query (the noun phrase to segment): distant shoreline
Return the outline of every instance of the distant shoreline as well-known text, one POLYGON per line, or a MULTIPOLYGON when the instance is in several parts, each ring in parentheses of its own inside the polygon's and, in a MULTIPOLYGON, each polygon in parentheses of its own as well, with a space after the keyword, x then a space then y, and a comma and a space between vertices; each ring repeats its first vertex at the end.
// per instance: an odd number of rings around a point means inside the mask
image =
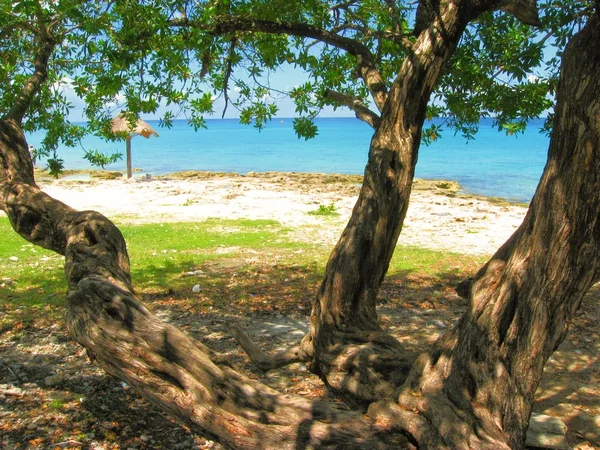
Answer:
MULTIPOLYGON (((249 172, 245 174, 234 172, 202 171, 183 171, 160 175, 147 175, 140 169, 134 169, 134 178, 139 179, 147 178, 161 180, 203 180, 229 178, 257 178, 267 180, 271 180, 283 177, 308 183, 326 184, 333 183, 346 183, 356 185, 356 195, 359 191, 358 186, 362 183, 363 175, 351 174, 301 172, 283 172, 279 171, 259 172, 249 172)), ((499 197, 480 195, 465 191, 456 180, 415 178, 413 184, 413 191, 441 191, 448 195, 485 200, 494 204, 527 207, 529 203, 510 200, 499 197)), ((53 178, 45 171, 36 169, 36 180, 49 182, 56 181, 74 181, 125 180, 125 172, 96 169, 66 169, 57 180, 53 178)))
MULTIPOLYGON (((137 137, 132 140, 132 165, 154 176, 163 176, 190 169, 206 171, 244 174, 248 172, 264 172, 269 171, 360 175, 364 173, 372 132, 370 127, 354 118, 323 118, 318 121, 318 136, 307 141, 297 138, 290 120, 275 122, 260 132, 233 120, 214 120, 207 129, 195 131, 182 121, 178 122, 171 128, 158 128, 159 136, 148 139, 137 137)), ((533 122, 529 130, 517 138, 500 133, 487 121, 482 121, 476 139, 467 143, 465 138, 448 130, 442 133, 443 137, 430 145, 421 147, 415 176, 424 179, 445 179, 459 181, 464 191, 478 195, 495 196, 510 200, 527 202, 531 199, 546 161, 548 144, 548 138, 537 132, 543 121, 533 122)), ((86 136, 82 144, 85 149, 98 151, 106 154, 125 153, 124 142, 107 142, 95 136, 86 136)), ((88 170, 94 168, 83 157, 82 149, 61 147, 57 149, 67 168, 88 170)), ((42 145, 44 133, 33 133, 27 138, 34 147, 42 145)), ((106 167, 108 170, 125 171, 126 161, 122 159, 106 167)), ((45 161, 42 157, 39 162, 40 167, 44 167, 45 161)))
MULTIPOLYGON (((141 224, 145 223, 198 222, 212 219, 222 220, 225 225, 231 220, 275 220, 288 229, 294 239, 312 244, 334 245, 347 223, 357 200, 362 177, 358 175, 342 175, 280 172, 250 173, 245 175, 210 172, 184 172, 165 177, 125 179, 54 180, 47 177, 37 177, 37 183, 44 192, 78 210, 93 210, 98 211, 117 223, 141 224), (323 217, 312 213, 322 207, 331 208, 334 214, 323 217)), ((408 211, 399 244, 468 254, 490 255, 504 243, 521 223, 527 211, 524 206, 501 200, 484 198, 461 193, 459 184, 452 181, 415 179, 408 211)))

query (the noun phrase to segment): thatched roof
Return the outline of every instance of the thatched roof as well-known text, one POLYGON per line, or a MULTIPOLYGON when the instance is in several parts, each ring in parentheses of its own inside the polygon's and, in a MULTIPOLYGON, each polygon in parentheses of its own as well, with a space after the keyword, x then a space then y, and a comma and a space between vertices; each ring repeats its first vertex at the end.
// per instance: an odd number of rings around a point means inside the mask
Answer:
POLYGON ((123 114, 121 113, 115 117, 112 122, 112 129, 113 133, 127 133, 131 136, 138 135, 144 136, 146 138, 152 136, 159 137, 158 133, 148 124, 144 120, 138 119, 136 127, 132 130, 129 123, 123 114))

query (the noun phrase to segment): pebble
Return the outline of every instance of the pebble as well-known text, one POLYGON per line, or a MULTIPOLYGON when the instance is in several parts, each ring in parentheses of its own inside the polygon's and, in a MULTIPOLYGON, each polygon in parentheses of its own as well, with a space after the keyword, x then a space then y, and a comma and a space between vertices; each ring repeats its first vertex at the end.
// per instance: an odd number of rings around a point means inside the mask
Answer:
POLYGON ((201 270, 196 270, 194 271, 190 271, 185 274, 188 276, 197 276, 205 273, 201 270))
POLYGON ((19 258, 15 256, 11 256, 10 258, 9 256, 9 260, 14 262, 19 261, 19 258))
POLYGON ((443 321, 439 320, 432 320, 431 323, 436 326, 443 329, 447 328, 447 326, 443 321))
POLYGON ((201 290, 201 288, 199 284, 193 286, 192 291, 194 293, 199 293, 201 290))

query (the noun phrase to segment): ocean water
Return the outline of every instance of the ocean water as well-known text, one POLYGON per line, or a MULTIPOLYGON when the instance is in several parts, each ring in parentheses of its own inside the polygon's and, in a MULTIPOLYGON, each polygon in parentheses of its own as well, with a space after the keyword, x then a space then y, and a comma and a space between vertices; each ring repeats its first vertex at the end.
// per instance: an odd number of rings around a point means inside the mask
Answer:
MULTIPOLYGON (((260 132, 250 126, 241 125, 236 119, 208 120, 208 129, 195 131, 184 121, 175 121, 172 129, 159 128, 158 121, 147 121, 161 136, 148 139, 138 136, 132 139, 132 163, 134 168, 140 168, 144 174, 161 175, 186 170, 233 172, 244 174, 251 171, 276 171, 363 174, 373 129, 354 118, 320 118, 316 121, 320 134, 313 140, 298 139, 292 128, 292 119, 276 119, 260 132)), ((449 130, 444 131, 442 139, 429 146, 421 146, 416 172, 417 177, 429 179, 446 179, 458 181, 465 192, 526 202, 531 199, 545 164, 549 139, 538 132, 544 120, 533 120, 524 135, 507 136, 491 126, 491 121, 482 120, 477 138, 468 142, 461 136, 456 136, 449 130)), ((106 167, 110 170, 125 170, 125 142, 107 142, 95 137, 86 137, 83 143, 86 149, 123 153, 123 160, 106 167)), ((59 154, 68 169, 84 169, 92 167, 83 157, 83 149, 59 148, 59 154)), ((28 136, 28 143, 38 146, 43 136, 42 131, 28 136)))

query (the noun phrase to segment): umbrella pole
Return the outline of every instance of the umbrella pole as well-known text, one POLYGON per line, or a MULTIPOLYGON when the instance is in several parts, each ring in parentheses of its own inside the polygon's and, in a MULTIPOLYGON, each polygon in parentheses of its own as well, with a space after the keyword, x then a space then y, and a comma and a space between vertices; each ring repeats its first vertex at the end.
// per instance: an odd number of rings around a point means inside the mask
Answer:
POLYGON ((129 136, 126 140, 126 147, 127 167, 127 179, 131 178, 132 176, 132 171, 131 150, 131 139, 129 136))

